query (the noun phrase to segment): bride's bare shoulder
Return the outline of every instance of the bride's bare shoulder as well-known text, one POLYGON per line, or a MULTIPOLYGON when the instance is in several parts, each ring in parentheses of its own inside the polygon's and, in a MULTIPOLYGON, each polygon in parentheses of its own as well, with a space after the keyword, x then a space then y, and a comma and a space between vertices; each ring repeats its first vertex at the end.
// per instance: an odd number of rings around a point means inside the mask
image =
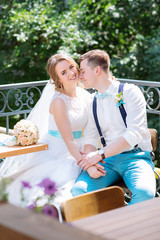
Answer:
POLYGON ((57 97, 53 99, 50 105, 49 111, 52 115, 55 111, 60 110, 64 110, 66 108, 66 104, 64 100, 65 99, 59 98, 61 97, 57 97))

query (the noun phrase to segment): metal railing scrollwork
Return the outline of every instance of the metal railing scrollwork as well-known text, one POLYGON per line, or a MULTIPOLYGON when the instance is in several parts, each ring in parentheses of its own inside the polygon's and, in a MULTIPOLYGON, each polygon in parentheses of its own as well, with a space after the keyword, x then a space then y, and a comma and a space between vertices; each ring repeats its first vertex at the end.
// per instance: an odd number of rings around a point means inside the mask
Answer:
MULTIPOLYGON (((18 117, 21 116, 21 118, 26 118, 29 113, 32 109, 40 97, 44 87, 48 82, 46 79, 45 81, 31 82, 26 83, 12 84, 0 85, 0 127, 2 126, 6 128, 6 132, 8 135, 9 127, 13 124, 15 120, 19 120, 18 117)), ((119 79, 120 82, 129 83, 137 85, 141 90, 145 98, 146 102, 147 115, 151 118, 152 117, 154 121, 151 120, 152 125, 148 127, 155 128, 160 133, 160 82, 145 81, 141 80, 123 79, 119 79), (156 115, 156 118, 159 120, 154 120, 156 115)), ((159 162, 160 160, 160 145, 158 141, 159 155, 159 162)))
POLYGON ((146 104, 147 112, 152 114, 156 114, 160 115, 160 84, 159 82, 145 81, 136 80, 122 79, 118 79, 122 82, 132 83, 136 85, 138 85, 142 92, 146 100, 146 104))
POLYGON ((31 111, 40 97, 44 86, 45 86, 48 81, 42 81, 38 82, 30 82, 26 83, 14 84, 0 85, 0 126, 4 125, 5 124, 1 124, 1 117, 5 117, 6 127, 6 133, 8 133, 10 124, 9 118, 10 116, 23 115, 23 118, 26 118, 28 113, 31 111))

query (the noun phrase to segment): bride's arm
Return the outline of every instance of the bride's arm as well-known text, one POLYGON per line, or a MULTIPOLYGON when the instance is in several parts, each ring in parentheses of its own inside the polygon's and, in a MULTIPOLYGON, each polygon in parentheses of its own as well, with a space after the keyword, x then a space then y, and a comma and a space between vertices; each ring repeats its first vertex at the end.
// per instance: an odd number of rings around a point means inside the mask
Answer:
POLYGON ((78 161, 83 158, 82 157, 82 156, 75 140, 74 139, 72 132, 70 120, 69 120, 67 107, 65 103, 62 99, 58 98, 57 98, 52 101, 49 111, 53 115, 58 129, 69 151, 74 158, 78 161))

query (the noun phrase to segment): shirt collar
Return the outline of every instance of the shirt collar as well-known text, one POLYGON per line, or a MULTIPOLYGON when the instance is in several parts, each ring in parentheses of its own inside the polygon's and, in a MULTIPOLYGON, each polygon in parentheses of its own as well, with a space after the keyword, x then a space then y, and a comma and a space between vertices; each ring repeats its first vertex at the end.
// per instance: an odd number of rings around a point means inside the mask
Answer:
POLYGON ((112 83, 109 87, 104 93, 108 93, 106 94, 111 95, 115 92, 115 89, 117 92, 117 88, 119 85, 119 81, 112 80, 112 83))

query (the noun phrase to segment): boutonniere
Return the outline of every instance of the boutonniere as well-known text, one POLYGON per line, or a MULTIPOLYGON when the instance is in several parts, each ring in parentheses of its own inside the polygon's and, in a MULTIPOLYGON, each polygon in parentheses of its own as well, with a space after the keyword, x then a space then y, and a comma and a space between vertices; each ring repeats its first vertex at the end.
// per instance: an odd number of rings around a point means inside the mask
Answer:
POLYGON ((116 105, 116 106, 121 107, 122 104, 125 104, 123 100, 123 93, 121 92, 117 94, 116 95, 115 101, 116 105))

